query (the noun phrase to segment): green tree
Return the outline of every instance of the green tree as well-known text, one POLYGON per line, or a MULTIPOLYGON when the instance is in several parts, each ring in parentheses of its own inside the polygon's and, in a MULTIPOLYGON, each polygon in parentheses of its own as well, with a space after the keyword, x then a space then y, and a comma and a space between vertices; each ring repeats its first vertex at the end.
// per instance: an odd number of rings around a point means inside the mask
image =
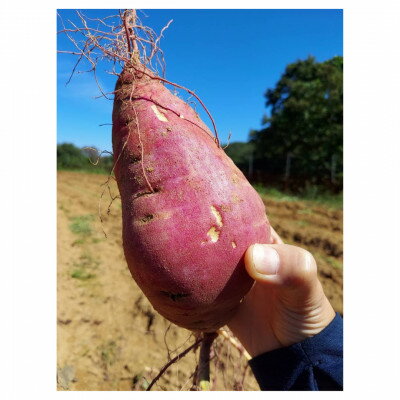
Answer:
POLYGON ((253 172, 254 150, 254 144, 250 142, 234 142, 230 144, 225 148, 226 154, 230 157, 239 169, 241 169, 246 176, 251 179, 253 178, 253 172))
POLYGON ((85 147, 81 149, 70 143, 57 144, 57 169, 82 170, 95 173, 109 174, 112 169, 113 165, 113 156, 102 156, 95 147, 85 147))
POLYGON ((327 61, 319 63, 312 57, 289 64, 275 88, 266 90, 266 105, 270 113, 263 118, 263 129, 250 132, 250 139, 255 145, 256 152, 257 166, 268 172, 279 174, 285 180, 295 180, 303 185, 308 183, 319 184, 339 188, 342 183, 342 168, 343 90, 342 86, 343 74, 343 58, 338 56, 327 61))
POLYGON ((88 159, 86 155, 84 155, 83 151, 74 145, 70 143, 57 144, 57 169, 78 169, 82 168, 87 167, 88 163, 88 159))
POLYGON ((250 159, 254 151, 254 147, 253 143, 247 142, 234 142, 230 144, 225 148, 226 154, 233 160, 236 165, 240 166, 244 166, 248 165, 250 159))

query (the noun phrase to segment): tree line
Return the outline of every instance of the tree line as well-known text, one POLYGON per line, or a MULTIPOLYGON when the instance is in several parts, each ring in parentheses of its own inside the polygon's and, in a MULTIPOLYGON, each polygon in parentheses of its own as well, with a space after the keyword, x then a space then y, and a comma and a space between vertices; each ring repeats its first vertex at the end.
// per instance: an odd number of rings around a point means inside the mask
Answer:
POLYGON ((275 185, 297 192, 312 184, 334 192, 341 191, 343 182, 343 57, 336 56, 324 62, 317 62, 313 56, 288 65, 274 88, 268 89, 265 93, 267 111, 262 120, 262 129, 250 131, 248 143, 231 143, 225 151, 252 181, 269 185, 275 185))
POLYGON ((64 170, 78 170, 97 173, 108 173, 112 170, 113 164, 113 156, 108 156, 100 155, 100 153, 95 147, 88 147, 80 148, 71 143, 63 143, 57 145, 57 169, 64 170))

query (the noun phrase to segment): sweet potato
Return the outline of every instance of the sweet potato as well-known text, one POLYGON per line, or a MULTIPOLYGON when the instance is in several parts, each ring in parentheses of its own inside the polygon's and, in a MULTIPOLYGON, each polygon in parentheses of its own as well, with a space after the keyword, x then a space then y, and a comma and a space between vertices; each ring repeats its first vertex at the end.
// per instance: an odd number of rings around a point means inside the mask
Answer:
MULTIPOLYGON (((191 107, 167 89, 166 80, 155 73, 152 64, 160 52, 159 42, 165 27, 157 38, 152 29, 143 26, 133 9, 103 20, 86 18, 81 12, 76 11, 82 26, 71 22, 72 27, 66 28, 62 19, 63 31, 73 44, 73 51, 61 51, 77 56, 78 60, 72 72, 82 60, 88 61, 95 76, 99 61, 112 61, 112 73, 118 75, 114 98, 112 139, 113 143, 114 171, 121 197, 123 226, 123 247, 131 274, 157 311, 175 324, 194 331, 213 332, 229 320, 252 285, 252 281, 246 273, 242 257, 250 245, 257 242, 270 243, 270 228, 262 200, 243 175, 221 148, 214 122, 215 137, 191 107), (95 21, 100 24, 95 29, 89 26, 95 21)), ((195 97, 203 104, 195 94, 187 90, 195 97)))
POLYGON ((123 244, 125 255, 131 274, 157 311, 173 323, 194 331, 212 332, 222 326, 230 319, 253 282, 246 273, 243 262, 243 255, 250 245, 257 242, 270 243, 270 228, 262 200, 243 175, 219 145, 210 131, 190 106, 169 91, 161 80, 137 60, 133 60, 121 73, 116 86, 113 113, 113 148, 115 163, 115 174, 121 196, 123 227, 123 244))

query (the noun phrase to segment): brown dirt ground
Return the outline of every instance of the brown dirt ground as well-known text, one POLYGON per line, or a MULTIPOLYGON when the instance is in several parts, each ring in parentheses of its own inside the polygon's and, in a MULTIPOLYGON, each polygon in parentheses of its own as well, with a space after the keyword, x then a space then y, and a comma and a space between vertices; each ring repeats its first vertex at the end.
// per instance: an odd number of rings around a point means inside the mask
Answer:
MULTIPOLYGON (((57 347, 57 390, 144 390, 165 363, 195 341, 187 330, 172 325, 154 311, 131 277, 123 257, 121 234, 121 208, 119 200, 114 201, 109 216, 106 211, 111 197, 107 190, 102 199, 103 228, 98 217, 99 200, 106 176, 64 171, 58 173, 57 199, 58 223, 58 249, 57 290, 58 294, 57 347), (103 229, 108 234, 106 239, 103 233, 103 229)), ((308 203, 280 201, 264 197, 271 223, 286 242, 299 245, 311 251, 317 260, 320 275, 325 291, 336 311, 343 312, 342 301, 342 211, 330 209, 308 203)), ((244 358, 239 351, 222 338, 217 338, 215 345, 215 356, 211 364, 213 390, 258 390, 258 386, 244 358)), ((170 367, 152 390, 190 390, 198 353, 193 351, 170 367)), ((111 195, 117 194, 116 184, 111 183, 111 195)))

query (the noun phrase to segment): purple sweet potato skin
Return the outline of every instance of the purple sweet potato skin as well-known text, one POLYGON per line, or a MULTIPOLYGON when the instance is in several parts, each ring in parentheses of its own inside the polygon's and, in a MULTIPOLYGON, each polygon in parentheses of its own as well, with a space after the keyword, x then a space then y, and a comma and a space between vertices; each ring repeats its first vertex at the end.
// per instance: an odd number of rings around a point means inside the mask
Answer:
POLYGON ((174 95, 159 81, 130 71, 123 71, 117 83, 113 114, 113 144, 115 164, 115 174, 121 196, 123 225, 123 246, 128 266, 134 279, 157 311, 175 324, 194 331, 214 331, 224 325, 232 317, 244 295, 248 292, 253 283, 244 268, 243 257, 246 250, 253 243, 271 243, 270 228, 262 200, 233 162, 216 143, 210 131, 190 106, 174 95))

